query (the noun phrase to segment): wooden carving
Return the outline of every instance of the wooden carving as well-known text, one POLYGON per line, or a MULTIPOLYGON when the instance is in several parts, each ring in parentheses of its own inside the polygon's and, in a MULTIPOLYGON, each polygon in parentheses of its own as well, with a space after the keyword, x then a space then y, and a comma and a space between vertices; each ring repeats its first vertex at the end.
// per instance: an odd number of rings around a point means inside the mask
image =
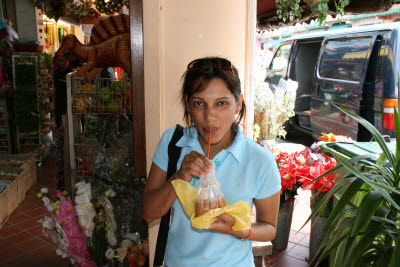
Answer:
POLYGON ((69 34, 65 36, 57 53, 57 55, 63 55, 67 52, 74 54, 84 62, 86 62, 83 67, 78 68, 76 73, 78 76, 82 76, 86 79, 91 79, 102 71, 103 68, 108 67, 121 67, 126 73, 131 74, 130 43, 130 36, 129 15, 119 15, 117 16, 111 16, 96 23, 92 30, 89 44, 85 45, 80 42, 75 35, 69 34))

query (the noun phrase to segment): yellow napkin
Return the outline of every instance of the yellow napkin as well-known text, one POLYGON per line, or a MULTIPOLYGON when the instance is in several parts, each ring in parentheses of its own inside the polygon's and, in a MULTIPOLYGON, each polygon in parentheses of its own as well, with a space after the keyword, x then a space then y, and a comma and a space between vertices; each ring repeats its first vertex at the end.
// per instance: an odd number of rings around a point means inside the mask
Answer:
POLYGON ((172 184, 185 213, 190 217, 191 225, 196 228, 201 229, 208 229, 214 221, 219 221, 216 217, 224 213, 231 215, 235 220, 235 222, 232 228, 235 231, 246 230, 250 229, 251 225, 251 209, 249 205, 243 201, 238 201, 231 205, 227 204, 224 208, 217 208, 209 211, 198 217, 195 217, 195 210, 197 199, 197 189, 190 183, 180 179, 172 181, 172 184))

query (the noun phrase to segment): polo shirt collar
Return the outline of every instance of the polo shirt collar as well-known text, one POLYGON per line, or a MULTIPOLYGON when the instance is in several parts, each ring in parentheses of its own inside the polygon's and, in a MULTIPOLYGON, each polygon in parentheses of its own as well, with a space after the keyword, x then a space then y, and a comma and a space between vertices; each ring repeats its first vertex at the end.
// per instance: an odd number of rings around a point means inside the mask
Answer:
MULTIPOLYGON (((193 149, 199 148, 201 149, 200 145, 198 141, 198 133, 195 127, 193 126, 189 126, 184 129, 184 134, 181 138, 176 144, 176 146, 181 147, 189 147, 193 149)), ((239 125, 237 132, 234 142, 232 144, 226 151, 232 154, 237 161, 239 162, 243 159, 244 152, 246 145, 246 140, 245 142, 246 137, 243 134, 240 126, 239 125)))

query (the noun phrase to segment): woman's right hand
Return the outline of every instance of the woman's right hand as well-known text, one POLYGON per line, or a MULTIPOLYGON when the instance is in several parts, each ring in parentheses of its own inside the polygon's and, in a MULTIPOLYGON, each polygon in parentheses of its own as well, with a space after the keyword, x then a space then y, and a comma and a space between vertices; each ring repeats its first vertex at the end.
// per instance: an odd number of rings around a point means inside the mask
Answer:
POLYGON ((203 174, 208 173, 212 167, 212 163, 203 155, 195 151, 192 151, 184 157, 183 161, 182 161, 180 169, 176 173, 178 177, 179 178, 186 181, 190 181, 194 175, 199 177, 203 174))

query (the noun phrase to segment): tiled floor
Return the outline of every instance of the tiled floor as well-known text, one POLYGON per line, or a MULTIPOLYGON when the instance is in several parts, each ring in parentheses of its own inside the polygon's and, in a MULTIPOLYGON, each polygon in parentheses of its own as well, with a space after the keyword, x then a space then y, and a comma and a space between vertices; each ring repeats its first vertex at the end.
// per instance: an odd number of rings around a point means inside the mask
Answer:
POLYGON ((24 200, 13 213, 0 230, 0 267, 17 267, 21 266, 26 267, 41 266, 58 267, 69 266, 69 261, 56 255, 55 249, 42 233, 42 227, 38 220, 48 213, 45 209, 42 200, 36 196, 42 187, 48 187, 50 192, 55 192, 55 187, 56 167, 55 158, 51 157, 38 168, 38 182, 28 191, 24 200))
POLYGON ((309 252, 310 222, 306 225, 300 230, 310 214, 310 200, 311 192, 307 190, 299 190, 293 214, 291 229, 288 246, 286 250, 278 251, 273 249, 273 253, 265 258, 265 262, 266 266, 283 267, 298 267, 309 266, 305 258, 309 256, 309 252))
MULTIPOLYGON (((42 228, 38 221, 42 217, 47 214, 41 200, 36 195, 42 187, 48 187, 50 192, 54 192, 55 188, 56 164, 54 157, 50 157, 42 166, 38 168, 38 181, 30 190, 27 194, 25 199, 13 213, 0 231, 0 267, 45 266, 60 267, 69 266, 69 261, 56 255, 55 249, 42 233, 42 228)), ((310 213, 309 203, 310 199, 310 191, 300 191, 296 201, 289 240, 288 248, 283 251, 275 251, 265 259, 266 266, 289 267, 293 266, 297 267, 308 266, 305 259, 308 255, 310 225, 308 224, 300 230, 310 213)))

